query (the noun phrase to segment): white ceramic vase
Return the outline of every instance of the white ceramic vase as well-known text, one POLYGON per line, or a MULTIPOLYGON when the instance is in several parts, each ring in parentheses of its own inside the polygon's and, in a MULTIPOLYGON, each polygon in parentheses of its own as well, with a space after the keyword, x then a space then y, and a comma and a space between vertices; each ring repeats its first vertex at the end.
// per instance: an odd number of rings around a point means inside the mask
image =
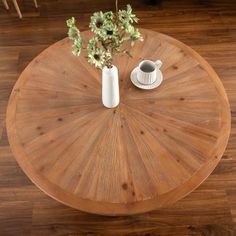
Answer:
POLYGON ((119 97, 119 86, 118 75, 118 71, 117 67, 113 65, 112 68, 108 68, 107 66, 104 67, 102 71, 102 101, 104 106, 108 108, 112 108, 116 107, 119 103, 120 98, 119 97))

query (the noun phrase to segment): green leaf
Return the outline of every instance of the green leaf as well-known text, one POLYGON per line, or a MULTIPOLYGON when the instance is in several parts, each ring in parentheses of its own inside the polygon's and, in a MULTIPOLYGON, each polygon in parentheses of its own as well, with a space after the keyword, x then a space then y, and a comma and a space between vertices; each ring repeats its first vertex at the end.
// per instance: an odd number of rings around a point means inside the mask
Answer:
POLYGON ((143 38, 138 29, 135 28, 133 24, 138 22, 139 19, 132 12, 132 7, 128 3, 126 10, 118 10, 117 19, 112 11, 104 12, 95 12, 91 17, 89 26, 94 35, 88 42, 85 48, 82 44, 82 38, 79 30, 76 26, 76 21, 74 17, 66 21, 68 28, 68 36, 73 40, 73 44, 72 49, 75 55, 80 55, 82 49, 87 49, 87 59, 89 63, 93 64, 96 68, 101 68, 105 65, 109 66, 112 62, 112 58, 114 55, 119 53, 126 54, 130 57, 133 57, 128 49, 128 44, 130 44, 132 48, 137 40, 143 41, 143 38))
POLYGON ((66 22, 68 27, 74 27, 75 25, 75 19, 73 16, 72 18, 67 20, 66 22))

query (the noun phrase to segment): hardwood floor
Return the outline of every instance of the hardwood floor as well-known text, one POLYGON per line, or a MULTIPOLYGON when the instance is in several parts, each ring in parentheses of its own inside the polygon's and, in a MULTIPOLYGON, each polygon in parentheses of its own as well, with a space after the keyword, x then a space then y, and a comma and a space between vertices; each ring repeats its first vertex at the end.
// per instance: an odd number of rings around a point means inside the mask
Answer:
POLYGON ((213 173, 199 188, 179 202, 167 208, 144 214, 125 217, 109 217, 87 214, 65 206, 48 197, 32 184, 19 167, 10 150, 7 138, 5 123, 5 115, 7 103, 11 90, 19 75, 28 63, 40 52, 51 44, 65 37, 66 33, 65 20, 71 16, 75 16, 78 20, 81 29, 87 29, 90 14, 97 10, 108 10, 114 7, 113 1, 105 0, 96 1, 90 0, 39 0, 39 10, 35 9, 32 1, 18 1, 24 18, 20 21, 9 0, 10 10, 8 14, 0 1, 0 236, 17 235, 35 236, 54 235, 66 236, 87 235, 194 235, 236 235, 236 81, 236 3, 232 0, 212 0, 192 1, 182 0, 178 1, 164 0, 156 6, 146 6, 142 0, 121 1, 120 8, 128 2, 132 4, 140 20, 140 27, 154 30, 165 33, 178 39, 190 46, 203 56, 213 67, 221 79, 227 92, 231 107, 232 121, 231 134, 227 149, 221 161, 213 173))

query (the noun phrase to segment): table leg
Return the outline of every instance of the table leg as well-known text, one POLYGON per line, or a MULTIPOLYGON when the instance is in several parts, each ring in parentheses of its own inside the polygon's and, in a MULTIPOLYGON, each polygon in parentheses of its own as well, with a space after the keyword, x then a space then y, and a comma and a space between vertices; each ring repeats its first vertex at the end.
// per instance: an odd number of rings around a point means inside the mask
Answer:
POLYGON ((8 0, 2 0, 3 3, 7 11, 8 9, 9 11, 9 7, 7 1, 8 0))
POLYGON ((37 0, 34 0, 35 7, 38 8, 37 0))
POLYGON ((17 12, 20 19, 22 18, 22 15, 20 9, 18 5, 17 0, 13 0, 13 3, 17 12))

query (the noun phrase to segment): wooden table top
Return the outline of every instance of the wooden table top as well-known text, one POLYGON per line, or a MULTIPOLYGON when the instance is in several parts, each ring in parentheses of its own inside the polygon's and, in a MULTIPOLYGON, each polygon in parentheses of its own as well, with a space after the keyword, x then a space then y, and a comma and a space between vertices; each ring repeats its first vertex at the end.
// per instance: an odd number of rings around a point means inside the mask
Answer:
MULTIPOLYGON (((46 49, 30 63, 21 75, 12 91, 7 110, 7 128, 10 145, 19 164, 29 178, 43 191, 60 202, 83 211, 107 215, 126 215, 144 212, 168 205, 182 198, 196 188, 202 181, 208 177, 220 160, 226 147, 230 131, 230 111, 227 97, 219 78, 209 64, 193 50, 175 39, 153 31, 141 30, 145 41, 137 43, 132 51, 133 57, 117 56, 114 63, 119 69, 121 103, 117 108, 107 109, 101 103, 101 72, 88 64, 83 53, 79 58, 71 54, 71 42, 67 37, 46 49), (162 60, 164 80, 160 87, 149 91, 141 90, 133 86, 129 77, 132 70, 143 59, 162 60)), ((87 40, 90 34, 86 31, 82 33, 87 40)))

